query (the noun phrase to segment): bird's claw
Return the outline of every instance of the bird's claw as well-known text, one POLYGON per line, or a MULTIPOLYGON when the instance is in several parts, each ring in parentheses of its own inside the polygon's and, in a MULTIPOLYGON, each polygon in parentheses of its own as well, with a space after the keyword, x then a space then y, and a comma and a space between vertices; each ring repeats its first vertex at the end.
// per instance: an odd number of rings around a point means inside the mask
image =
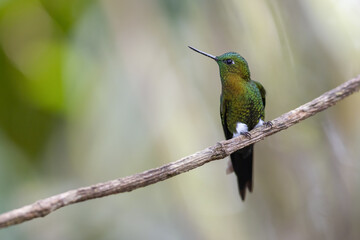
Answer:
POLYGON ((251 138, 251 134, 248 132, 241 132, 240 134, 248 138, 249 140, 251 138))
POLYGON ((270 129, 273 125, 271 121, 268 121, 264 123, 265 127, 270 127, 270 129))

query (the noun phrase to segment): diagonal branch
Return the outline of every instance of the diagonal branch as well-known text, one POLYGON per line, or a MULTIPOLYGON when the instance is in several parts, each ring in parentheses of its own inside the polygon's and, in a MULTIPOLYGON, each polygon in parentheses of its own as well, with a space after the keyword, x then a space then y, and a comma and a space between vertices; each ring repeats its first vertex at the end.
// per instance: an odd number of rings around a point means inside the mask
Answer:
POLYGON ((339 101, 360 89, 360 75, 325 93, 319 97, 277 118, 272 121, 273 127, 265 127, 265 126, 252 130, 250 139, 241 136, 225 141, 221 141, 212 146, 188 156, 160 167, 148 170, 137 174, 93 185, 72 190, 37 201, 34 203, 8 212, 0 215, 0 228, 4 228, 13 225, 21 223, 39 217, 43 217, 56 210, 65 206, 76 203, 123 192, 127 192, 159 182, 201 166, 208 162, 224 158, 237 150, 249 145, 257 142, 269 136, 287 128, 313 115, 330 107, 339 101))

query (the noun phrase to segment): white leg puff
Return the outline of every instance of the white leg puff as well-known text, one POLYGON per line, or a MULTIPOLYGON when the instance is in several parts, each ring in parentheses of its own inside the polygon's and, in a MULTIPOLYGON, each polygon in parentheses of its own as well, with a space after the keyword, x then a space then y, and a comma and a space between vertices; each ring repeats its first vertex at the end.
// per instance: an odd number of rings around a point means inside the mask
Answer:
POLYGON ((255 127, 256 128, 264 125, 264 121, 261 119, 259 119, 259 121, 255 127))
POLYGON ((243 133, 248 132, 248 126, 246 124, 239 122, 238 122, 236 126, 236 133, 233 133, 233 138, 236 137, 240 136, 242 132, 243 133))

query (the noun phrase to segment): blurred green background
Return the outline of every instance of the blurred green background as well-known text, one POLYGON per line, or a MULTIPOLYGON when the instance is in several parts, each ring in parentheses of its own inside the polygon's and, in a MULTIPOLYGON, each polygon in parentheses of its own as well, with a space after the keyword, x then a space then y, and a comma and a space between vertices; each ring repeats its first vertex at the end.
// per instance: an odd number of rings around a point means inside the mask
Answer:
MULTIPOLYGON (((136 1, 94 0, 1 0, 0 5, 0 213, 64 191, 132 174, 170 162, 211 145, 224 138, 219 115, 220 80, 216 63, 188 49, 188 44, 214 55, 233 50, 243 55, 249 63, 253 79, 260 81, 267 90, 267 120, 272 119, 314 98, 360 73, 360 2, 356 0, 296 0, 215 1, 167 0, 136 1)), ((240 200, 234 175, 225 175, 226 160, 217 161, 163 182, 131 192, 86 202, 61 209, 44 218, 0 230, 0 239, 259 239, 360 239, 360 94, 355 94, 328 110, 257 144, 255 152, 255 187, 244 203, 240 200)))

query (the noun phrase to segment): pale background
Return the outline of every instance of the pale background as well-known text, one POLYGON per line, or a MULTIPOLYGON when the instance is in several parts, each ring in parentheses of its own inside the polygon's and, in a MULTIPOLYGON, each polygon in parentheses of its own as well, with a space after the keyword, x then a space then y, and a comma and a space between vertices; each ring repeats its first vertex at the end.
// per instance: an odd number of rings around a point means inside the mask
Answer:
MULTIPOLYGON (((189 44, 215 56, 231 50, 238 52, 248 60, 253 79, 260 81, 268 91, 266 117, 270 120, 316 97, 360 73, 360 2, 356 0, 311 0, 199 1, 187 0, 115 1, 1 0, 0 5, 0 213, 64 191, 132 174, 165 164, 214 144, 224 138, 219 115, 220 80, 217 63, 188 49, 189 44)), ((1 230, 0 239, 211 239, 360 239, 360 94, 355 94, 328 110, 259 143, 255 147, 254 191, 241 203, 234 175, 225 176, 226 160, 217 161, 163 182, 131 192, 86 202, 61 209, 46 217, 1 230)))

